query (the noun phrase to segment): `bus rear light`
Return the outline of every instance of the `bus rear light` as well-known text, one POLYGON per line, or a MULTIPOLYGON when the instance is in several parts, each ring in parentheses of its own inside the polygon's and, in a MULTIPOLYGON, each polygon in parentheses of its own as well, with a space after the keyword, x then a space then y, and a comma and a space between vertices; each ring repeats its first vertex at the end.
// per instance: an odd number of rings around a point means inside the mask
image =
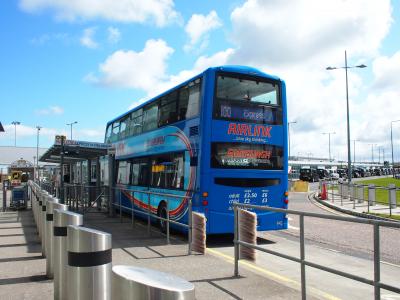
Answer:
POLYGON ((208 206, 208 201, 207 200, 203 200, 202 202, 203 206, 208 206))
POLYGON ((284 203, 287 204, 289 203, 289 200, 288 199, 284 199, 284 203))
POLYGON ((204 197, 208 197, 208 192, 203 192, 202 195, 204 197))
POLYGON ((288 197, 289 196, 289 192, 287 190, 284 194, 285 197, 288 197))

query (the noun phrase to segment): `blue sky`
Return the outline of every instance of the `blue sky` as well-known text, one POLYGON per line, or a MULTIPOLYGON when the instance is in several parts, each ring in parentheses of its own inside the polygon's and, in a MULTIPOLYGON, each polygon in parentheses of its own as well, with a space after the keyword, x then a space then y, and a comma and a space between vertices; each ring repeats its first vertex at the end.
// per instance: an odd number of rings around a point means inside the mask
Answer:
MULTIPOLYGON (((335 131, 332 141, 332 153, 335 158, 344 159, 346 150, 344 71, 327 72, 324 67, 344 65, 344 49, 348 50, 349 64, 365 63, 369 68, 350 70, 349 83, 352 139, 357 139, 359 159, 371 159, 371 144, 375 144, 385 150, 387 160, 390 148, 389 140, 390 120, 400 119, 399 107, 400 59, 400 1, 374 0, 366 1, 312 0, 284 1, 258 1, 254 0, 222 1, 125 0, 115 1, 20 0, 0 2, 0 36, 2 43, 0 50, 0 119, 7 132, 0 134, 0 145, 14 145, 14 129, 10 122, 20 121, 17 131, 17 144, 21 146, 36 146, 36 125, 42 126, 41 146, 50 146, 56 133, 70 134, 66 123, 78 121, 74 128, 74 137, 85 140, 102 141, 106 122, 124 112, 130 107, 180 82, 210 66, 225 64, 239 64, 250 65, 279 76, 287 81, 289 110, 289 119, 298 121, 291 129, 292 154, 327 156, 327 138, 322 132, 335 131)), ((394 124, 395 146, 400 147, 400 123, 394 124)), ((400 149, 394 152, 400 157, 400 149)))

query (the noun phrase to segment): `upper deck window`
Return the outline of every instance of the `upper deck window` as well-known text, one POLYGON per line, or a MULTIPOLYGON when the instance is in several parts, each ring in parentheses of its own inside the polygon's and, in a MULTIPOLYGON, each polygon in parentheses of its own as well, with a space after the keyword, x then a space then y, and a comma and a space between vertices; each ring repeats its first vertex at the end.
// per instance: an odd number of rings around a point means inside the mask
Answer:
POLYGON ((254 102, 271 105, 279 105, 278 94, 278 84, 274 83, 265 82, 254 79, 249 80, 238 77, 234 77, 223 75, 219 75, 217 79, 217 91, 216 96, 220 99, 248 102, 254 102))
POLYGON ((214 106, 214 118, 266 124, 282 124, 282 112, 279 88, 279 82, 253 76, 248 76, 237 74, 227 74, 223 73, 217 75, 216 84, 216 88, 214 106))

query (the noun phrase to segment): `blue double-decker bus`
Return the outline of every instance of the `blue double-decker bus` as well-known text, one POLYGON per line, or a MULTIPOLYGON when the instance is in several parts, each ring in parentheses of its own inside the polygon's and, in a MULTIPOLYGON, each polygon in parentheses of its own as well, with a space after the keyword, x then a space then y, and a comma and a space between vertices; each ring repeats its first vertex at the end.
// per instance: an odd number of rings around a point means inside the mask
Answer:
MULTIPOLYGON (((202 73, 131 110, 108 123, 106 131, 105 142, 113 145, 116 150, 117 172, 116 185, 124 190, 119 196, 124 207, 135 205, 135 209, 149 210, 149 202, 151 212, 165 218, 167 213, 166 200, 161 194, 171 194, 192 197, 192 210, 204 213, 207 219, 207 234, 233 233, 233 203, 238 202, 282 208, 287 208, 288 202, 287 117, 285 82, 279 78, 249 67, 239 66, 221 66, 207 69, 202 73), (130 190, 154 192, 148 201, 148 195, 130 190)), ((285 214, 279 213, 255 211, 257 215, 257 230, 287 229, 287 220, 285 214)), ((187 198, 169 198, 169 216, 171 220, 187 223, 188 215, 187 198)), ((165 230, 165 222, 159 222, 161 227, 165 230)))

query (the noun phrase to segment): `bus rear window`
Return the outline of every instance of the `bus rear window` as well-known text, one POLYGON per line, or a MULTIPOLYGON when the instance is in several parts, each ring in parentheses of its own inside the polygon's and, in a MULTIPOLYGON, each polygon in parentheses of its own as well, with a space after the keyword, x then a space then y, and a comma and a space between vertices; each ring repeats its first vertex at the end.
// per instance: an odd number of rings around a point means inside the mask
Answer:
POLYGON ((281 170, 283 170, 283 148, 279 146, 259 144, 235 143, 212 143, 211 163, 211 167, 216 168, 245 169, 281 170))
POLYGON ((282 125, 282 112, 279 89, 279 83, 276 81, 267 81, 261 78, 245 76, 236 74, 218 74, 216 81, 216 88, 214 106, 214 118, 219 119, 225 119, 246 122, 282 125))

